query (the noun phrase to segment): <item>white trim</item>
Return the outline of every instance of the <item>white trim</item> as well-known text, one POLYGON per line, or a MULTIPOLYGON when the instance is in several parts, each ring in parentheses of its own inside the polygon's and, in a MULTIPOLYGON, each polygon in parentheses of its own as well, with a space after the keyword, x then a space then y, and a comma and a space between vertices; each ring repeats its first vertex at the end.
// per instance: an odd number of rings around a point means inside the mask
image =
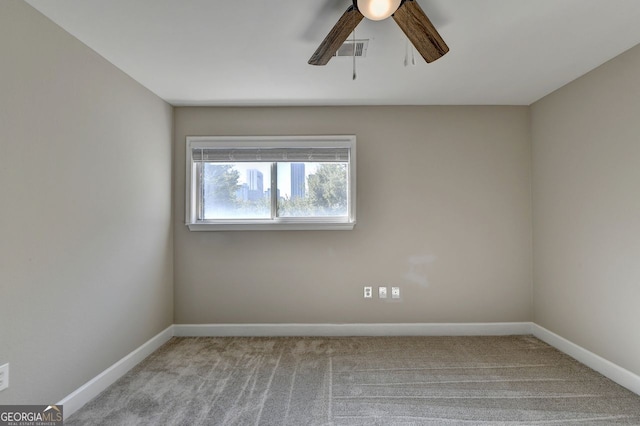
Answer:
POLYGON ((80 387, 57 403, 64 406, 64 414, 65 420, 84 405, 95 397, 123 376, 130 370, 168 341, 174 334, 174 326, 172 325, 161 332, 121 359, 98 375, 80 387))
POLYGON ((256 231, 293 230, 307 230, 312 231, 323 230, 327 231, 331 230, 336 231, 349 230, 353 230, 355 226, 355 222, 333 223, 329 222, 321 223, 304 222, 292 223, 275 223, 271 221, 268 223, 242 223, 236 224, 228 223, 206 223, 200 222, 187 225, 190 231, 256 231))
POLYGON ((532 334, 536 337, 552 346, 624 387, 639 395, 640 395, 640 376, 615 364, 584 348, 558 335, 539 325, 532 323, 532 334))
POLYGON ((516 323, 409 323, 347 324, 192 324, 174 324, 174 335, 182 337, 245 336, 471 336, 494 335, 519 335, 531 333, 531 322, 518 322, 516 323))
POLYGON ((56 404, 64 406, 64 414, 66 419, 88 402, 112 384, 174 336, 182 337, 249 336, 478 336, 501 335, 526 335, 531 334, 640 396, 640 376, 633 373, 593 353, 534 323, 528 322, 517 322, 507 323, 498 323, 388 323, 366 324, 174 324, 155 336, 56 404))

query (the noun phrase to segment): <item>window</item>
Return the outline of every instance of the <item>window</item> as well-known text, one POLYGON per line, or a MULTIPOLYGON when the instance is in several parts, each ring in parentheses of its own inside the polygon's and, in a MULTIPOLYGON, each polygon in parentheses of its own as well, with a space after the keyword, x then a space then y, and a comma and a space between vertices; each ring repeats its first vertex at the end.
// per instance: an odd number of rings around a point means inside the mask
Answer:
POLYGON ((251 230, 274 230, 279 229, 302 230, 344 230, 353 229, 355 222, 355 136, 283 136, 279 137, 187 137, 186 150, 186 223, 192 231, 251 230))

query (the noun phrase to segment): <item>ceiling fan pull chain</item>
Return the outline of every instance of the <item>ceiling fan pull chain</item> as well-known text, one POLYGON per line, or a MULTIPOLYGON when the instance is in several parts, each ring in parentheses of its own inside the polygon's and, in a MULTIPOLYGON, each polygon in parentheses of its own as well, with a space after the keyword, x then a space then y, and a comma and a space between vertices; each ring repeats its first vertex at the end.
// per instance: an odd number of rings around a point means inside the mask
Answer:
POLYGON ((357 77, 356 72, 356 40, 355 29, 354 27, 353 34, 353 75, 352 79, 355 80, 356 80, 357 77))
POLYGON ((415 54, 415 50, 413 45, 412 43, 410 47, 411 49, 411 61, 413 66, 417 65, 416 64, 415 57, 414 52, 415 54))
POLYGON ((409 42, 408 38, 406 38, 405 49, 405 55, 404 62, 404 66, 407 67, 409 63, 409 42))
POLYGON ((411 52, 411 63, 414 67, 416 65, 415 56, 415 50, 413 45, 410 41, 408 37, 407 39, 406 37, 404 66, 407 67, 409 64, 409 49, 411 52))

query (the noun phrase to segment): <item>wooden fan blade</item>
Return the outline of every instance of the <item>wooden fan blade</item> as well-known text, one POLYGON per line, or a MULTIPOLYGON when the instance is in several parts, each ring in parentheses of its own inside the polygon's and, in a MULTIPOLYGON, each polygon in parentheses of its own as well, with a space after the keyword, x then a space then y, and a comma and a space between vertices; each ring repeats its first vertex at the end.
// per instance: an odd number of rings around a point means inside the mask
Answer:
POLYGON ((345 42, 349 35, 361 21, 364 17, 354 6, 350 6, 344 13, 317 49, 308 62, 310 65, 326 65, 341 45, 345 42))
POLYGON ((444 55, 450 50, 420 6, 415 0, 405 0, 403 3, 393 15, 393 18, 412 43, 415 48, 428 63, 435 61, 444 55))

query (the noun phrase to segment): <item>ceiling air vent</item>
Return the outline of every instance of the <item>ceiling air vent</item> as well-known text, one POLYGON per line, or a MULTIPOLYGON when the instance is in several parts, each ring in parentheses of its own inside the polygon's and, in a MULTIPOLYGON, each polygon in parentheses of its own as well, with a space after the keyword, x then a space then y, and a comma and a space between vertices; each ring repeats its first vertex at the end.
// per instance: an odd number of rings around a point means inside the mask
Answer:
POLYGON ((342 57, 354 57, 352 56, 361 57, 365 57, 368 45, 369 39, 356 39, 355 42, 355 50, 354 47, 354 41, 350 40, 346 41, 336 52, 333 56, 342 57))

